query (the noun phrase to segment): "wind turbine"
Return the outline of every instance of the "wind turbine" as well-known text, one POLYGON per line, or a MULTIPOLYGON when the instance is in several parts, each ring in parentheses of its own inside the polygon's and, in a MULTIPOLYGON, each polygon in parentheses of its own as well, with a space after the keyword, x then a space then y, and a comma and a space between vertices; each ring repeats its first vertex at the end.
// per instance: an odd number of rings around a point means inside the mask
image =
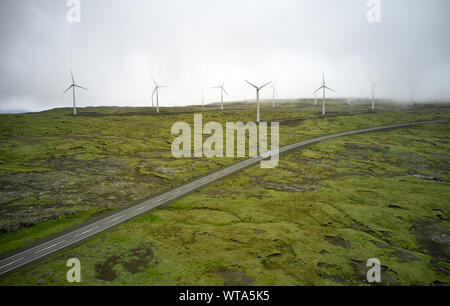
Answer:
POLYGON ((224 87, 225 81, 226 80, 224 80, 221 85, 213 87, 211 88, 219 88, 221 91, 221 110, 223 110, 223 93, 225 93, 228 97, 228 94, 224 87))
POLYGON ((77 115, 76 105, 75 92, 75 87, 76 87, 87 90, 87 88, 85 88, 76 84, 74 80, 74 77, 72 72, 71 70, 72 83, 63 93, 63 94, 67 92, 68 90, 72 89, 73 97, 73 115, 77 115))
POLYGON ((325 107, 325 93, 327 88, 329 90, 334 92, 336 91, 332 89, 327 87, 325 83, 324 72, 323 74, 323 82, 322 86, 317 89, 313 94, 315 94, 321 89, 323 89, 323 94, 322 111, 322 115, 324 115, 326 114, 325 107))
POLYGON ((274 84, 271 86, 270 87, 272 90, 272 105, 274 109, 275 107, 275 96, 278 96, 278 94, 275 84, 274 84))
POLYGON ((375 108, 375 84, 376 84, 375 82, 371 82, 372 90, 372 103, 371 107, 373 111, 375 108))
POLYGON ((245 81, 256 89, 256 93, 257 111, 257 121, 259 124, 260 120, 260 116, 259 99, 259 91, 266 86, 271 83, 271 81, 267 83, 262 86, 259 87, 253 84, 246 80, 245 81))
POLYGON ((352 85, 350 82, 349 92, 348 105, 351 105, 352 103, 352 85))
POLYGON ((201 91, 202 95, 202 107, 204 107, 204 91, 203 87, 201 91))
POLYGON ((317 105, 317 92, 314 92, 314 105, 317 105))
POLYGON ((155 85, 155 86, 152 96, 152 107, 153 105, 153 97, 155 94, 156 92, 156 99, 157 109, 157 113, 159 113, 159 88, 164 88, 168 86, 162 86, 157 84, 155 80, 154 80, 152 76, 152 80, 155 85))

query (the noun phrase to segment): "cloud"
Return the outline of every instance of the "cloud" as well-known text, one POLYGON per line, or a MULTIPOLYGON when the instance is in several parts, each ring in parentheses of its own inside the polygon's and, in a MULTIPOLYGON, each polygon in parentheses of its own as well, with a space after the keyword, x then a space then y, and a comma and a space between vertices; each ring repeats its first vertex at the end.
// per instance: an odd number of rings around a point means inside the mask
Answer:
MULTIPOLYGON (((321 81, 321 72, 325 72, 328 84, 339 92, 334 96, 347 96, 351 84, 353 96, 369 97, 371 79, 377 82, 377 94, 384 97, 409 100, 412 90, 418 99, 448 99, 450 95, 450 38, 447 34, 450 22, 447 16, 450 6, 449 0, 413 0, 381 1, 382 23, 368 23, 366 18, 367 8, 365 0, 303 0, 243 0, 212 1, 204 0, 176 1, 151 1, 139 0, 123 1, 101 0, 93 1, 81 0, 81 23, 68 23, 66 1, 39 0, 1 0, 0 8, 0 110, 21 109, 38 110, 71 105, 71 95, 61 95, 70 83, 70 70, 74 71, 77 82, 90 89, 78 96, 79 106, 98 105, 151 105, 151 74, 161 83, 171 87, 161 90, 161 106, 201 104, 201 88, 205 88, 206 102, 218 101, 219 93, 211 88, 225 80, 230 101, 253 98, 254 92, 243 80, 250 79, 257 83, 276 79, 281 98, 308 97, 321 81)), ((264 91, 261 95, 269 97, 271 91, 264 91)))

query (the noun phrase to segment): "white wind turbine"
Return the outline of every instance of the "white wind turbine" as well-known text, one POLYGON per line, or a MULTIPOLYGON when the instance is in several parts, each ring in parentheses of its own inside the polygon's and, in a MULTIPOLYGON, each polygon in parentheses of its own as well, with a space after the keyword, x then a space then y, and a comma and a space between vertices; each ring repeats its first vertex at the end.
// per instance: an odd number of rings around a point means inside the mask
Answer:
POLYGON ((317 89, 313 94, 315 94, 321 89, 323 89, 323 94, 322 111, 322 115, 324 115, 326 114, 325 99, 325 93, 327 88, 329 90, 334 92, 336 91, 326 86, 325 82, 324 73, 323 74, 323 82, 322 86, 317 89))
POLYGON ((221 93, 221 110, 223 110, 223 93, 225 93, 228 97, 228 94, 224 87, 225 81, 226 80, 224 80, 221 85, 213 87, 211 88, 219 88, 221 93))
POLYGON ((71 70, 72 83, 63 93, 63 94, 67 92, 68 90, 72 89, 73 97, 73 115, 77 115, 76 105, 75 94, 75 87, 77 87, 83 89, 88 90, 88 89, 78 85, 75 83, 74 78, 72 71, 71 70))
POLYGON ((201 91, 202 95, 202 107, 204 107, 204 91, 203 87, 201 91))
POLYGON ((271 86, 270 87, 272 90, 272 107, 275 108, 275 96, 278 96, 278 93, 276 88, 275 83, 271 86))
POLYGON ((162 86, 157 84, 155 80, 154 80, 152 76, 152 80, 155 86, 152 96, 152 108, 153 106, 153 97, 155 94, 156 92, 156 99, 157 109, 157 113, 159 113, 159 88, 164 88, 168 86, 162 86))
POLYGON ((349 96, 347 104, 350 105, 352 104, 352 85, 350 82, 349 91, 349 96))
POLYGON ((260 115, 259 98, 259 91, 266 86, 271 83, 271 81, 267 83, 262 86, 259 87, 253 84, 246 80, 245 81, 256 89, 256 93, 257 111, 257 121, 259 124, 260 120, 260 115))

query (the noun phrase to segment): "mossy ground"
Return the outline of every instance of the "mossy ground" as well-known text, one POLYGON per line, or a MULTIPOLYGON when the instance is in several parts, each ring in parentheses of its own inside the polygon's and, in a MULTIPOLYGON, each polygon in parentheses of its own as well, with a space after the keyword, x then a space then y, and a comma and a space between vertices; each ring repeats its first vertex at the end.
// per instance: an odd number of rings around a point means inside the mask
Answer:
MULTIPOLYGON (((433 124, 406 129, 329 140, 283 156, 276 169, 260 169, 258 165, 226 179, 212 184, 172 204, 166 209, 137 218, 75 246, 1 277, 0 285, 34 284, 65 285, 66 259, 77 256, 82 264, 82 285, 123 284, 177 285, 304 285, 365 284, 366 260, 377 257, 383 266, 382 284, 403 284, 407 285, 448 284, 449 225, 449 124, 433 124)), ((175 112, 160 116, 131 114, 135 109, 86 109, 93 114, 77 117, 66 116, 67 110, 57 110, 33 115, 8 115, 1 125, 1 218, 4 224, 10 224, 12 211, 20 211, 16 218, 47 215, 47 220, 0 236, 0 249, 4 252, 17 248, 36 239, 69 227, 104 209, 114 209, 149 196, 229 163, 233 159, 173 159, 170 155, 170 126, 177 121, 192 122, 192 113, 175 112)), ((450 109, 444 106, 406 108, 387 105, 380 112, 351 115, 347 107, 336 102, 329 109, 340 116, 285 121, 281 123, 281 145, 307 138, 342 131, 388 124, 449 117, 450 109)), ((301 101, 287 106, 284 110, 274 111, 267 107, 265 114, 270 119, 317 115, 318 110, 301 101)), ((252 121, 255 110, 236 109, 224 113, 204 111, 204 121, 252 121)))

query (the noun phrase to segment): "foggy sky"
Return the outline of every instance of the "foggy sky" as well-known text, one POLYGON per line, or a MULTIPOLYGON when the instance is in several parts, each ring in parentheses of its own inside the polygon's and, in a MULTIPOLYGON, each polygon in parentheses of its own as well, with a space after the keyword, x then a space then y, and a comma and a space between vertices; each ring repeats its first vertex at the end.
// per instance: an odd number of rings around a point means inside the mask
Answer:
MULTIPOLYGON (((351 86, 353 97, 370 97, 370 81, 376 81, 377 97, 409 100, 413 91, 416 100, 450 99, 450 18, 450 0, 381 0, 381 23, 367 22, 367 0, 163 0, 81 0, 81 23, 69 23, 66 16, 69 9, 65 0, 0 0, 0 111, 17 110, 35 111, 57 107, 70 107, 72 103, 71 93, 61 94, 71 84, 70 69, 74 72, 76 82, 90 91, 77 91, 77 106, 119 105, 150 106, 153 87, 150 74, 161 84, 170 86, 160 90, 160 106, 201 104, 201 88, 204 88, 206 103, 219 101, 219 90, 209 88, 218 85, 226 78, 225 87, 230 95, 225 101, 254 99, 255 92, 244 80, 260 84, 276 80, 280 98, 311 97, 312 92, 320 85, 323 71, 328 86, 336 90, 330 97, 347 97, 351 86)), ((271 97, 271 90, 262 90, 262 99, 271 97)))

